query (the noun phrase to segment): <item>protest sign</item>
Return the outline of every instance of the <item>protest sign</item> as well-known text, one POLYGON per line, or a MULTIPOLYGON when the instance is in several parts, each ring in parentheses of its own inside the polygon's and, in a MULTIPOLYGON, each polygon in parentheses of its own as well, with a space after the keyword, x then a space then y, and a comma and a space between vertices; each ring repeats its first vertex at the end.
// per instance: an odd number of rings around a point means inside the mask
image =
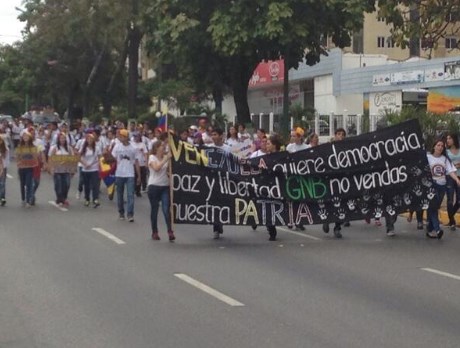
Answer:
POLYGON ((223 224, 244 225, 262 225, 313 224, 346 221, 368 218, 391 217, 408 209, 426 209, 434 194, 433 185, 418 121, 413 120, 374 132, 294 153, 281 152, 252 159, 240 159, 215 147, 196 147, 176 140, 169 142, 172 155, 172 174, 174 219, 176 223, 191 223, 206 224, 218 222, 223 224))
POLYGON ((18 169, 23 168, 33 168, 38 166, 39 164, 39 153, 37 148, 33 146, 23 146, 16 148, 15 152, 17 167, 18 169))
POLYGON ((49 157, 48 162, 49 167, 53 173, 77 173, 77 166, 81 156, 75 155, 54 155, 49 157))

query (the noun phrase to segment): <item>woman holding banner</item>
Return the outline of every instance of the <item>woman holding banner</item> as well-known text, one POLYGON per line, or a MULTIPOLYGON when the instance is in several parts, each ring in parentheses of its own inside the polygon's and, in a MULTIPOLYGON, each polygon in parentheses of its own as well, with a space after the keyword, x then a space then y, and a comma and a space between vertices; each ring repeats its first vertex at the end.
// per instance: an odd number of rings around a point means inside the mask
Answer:
POLYGON ((38 166, 38 149, 33 143, 33 136, 27 129, 23 131, 18 147, 16 149, 16 154, 18 170, 18 174, 20 182, 20 187, 22 206, 30 208, 33 203, 34 192, 33 175, 34 167, 38 166))
POLYGON ((5 194, 5 190, 7 170, 10 161, 9 158, 9 150, 4 138, 0 136, 0 206, 5 206, 6 202, 5 194))
POLYGON ((427 237, 441 239, 443 235, 443 231, 441 230, 438 216, 440 207, 446 192, 446 179, 449 175, 457 185, 460 185, 460 180, 456 174, 456 169, 452 164, 451 160, 447 156, 444 142, 440 139, 435 141, 431 153, 428 153, 427 157, 434 182, 433 186, 435 190, 435 195, 427 211, 428 222, 427 227, 427 237))
POLYGON ((172 155, 169 153, 165 154, 166 147, 164 142, 160 141, 153 144, 150 156, 148 162, 149 173, 148 186, 148 196, 151 208, 151 218, 152 240, 160 240, 158 229, 157 218, 158 214, 159 204, 161 201, 162 210, 168 233, 169 241, 175 241, 175 236, 172 227, 170 209, 170 190, 168 172, 168 162, 172 155))
MULTIPOLYGON (((61 168, 58 166, 53 168, 53 173, 54 187, 56 195, 56 204, 60 206, 69 206, 68 195, 70 184, 71 175, 69 171, 64 166, 61 168)), ((49 153, 49 157, 58 156, 66 156, 73 155, 73 148, 68 144, 67 137, 66 133, 59 133, 57 139, 56 145, 51 146, 49 153)), ((59 159, 55 158, 52 162, 59 163, 59 159)))

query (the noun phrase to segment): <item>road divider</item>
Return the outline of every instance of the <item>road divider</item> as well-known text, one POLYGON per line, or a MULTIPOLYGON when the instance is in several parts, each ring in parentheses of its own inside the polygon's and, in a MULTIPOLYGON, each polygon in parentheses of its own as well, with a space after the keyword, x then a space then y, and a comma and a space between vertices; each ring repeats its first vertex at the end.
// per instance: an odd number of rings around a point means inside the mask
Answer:
POLYGON ((422 268, 421 270, 432 273, 446 277, 457 280, 460 280, 460 276, 453 274, 449 273, 434 269, 428 268, 422 268))
POLYGON ((49 204, 64 212, 67 212, 68 210, 67 208, 59 206, 55 201, 48 201, 49 204))
POLYGON ((189 284, 221 301, 233 307, 240 307, 245 306, 244 304, 218 291, 200 282, 185 274, 181 273, 175 273, 174 276, 189 284))
POLYGON ((303 233, 298 232, 284 228, 276 226, 278 227, 276 228, 285 232, 289 233, 306 238, 317 241, 323 240, 320 238, 316 237, 303 233))
POLYGON ((111 240, 117 244, 120 245, 126 244, 125 242, 112 234, 101 228, 98 228, 94 227, 96 228, 92 228, 92 230, 98 233, 111 240))

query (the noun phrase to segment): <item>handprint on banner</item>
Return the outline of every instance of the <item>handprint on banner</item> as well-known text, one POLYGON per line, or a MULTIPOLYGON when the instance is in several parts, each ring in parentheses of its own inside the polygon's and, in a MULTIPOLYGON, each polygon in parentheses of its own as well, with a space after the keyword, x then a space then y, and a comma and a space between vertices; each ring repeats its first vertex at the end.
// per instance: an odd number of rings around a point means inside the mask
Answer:
POLYGON ((377 219, 382 217, 382 213, 383 213, 382 209, 379 207, 378 207, 374 209, 374 217, 377 219))
POLYGON ((335 207, 337 208, 341 206, 341 201, 339 197, 333 197, 332 201, 334 206, 335 207))
POLYGON ((430 186, 431 188, 433 184, 431 180, 430 181, 427 177, 423 177, 425 178, 422 178, 422 185, 429 188, 430 186))
POLYGON ((402 199, 400 195, 396 195, 395 197, 394 195, 393 202, 395 207, 401 207, 402 205, 402 199))
POLYGON ((321 220, 323 220, 323 221, 327 219, 328 215, 327 211, 324 209, 322 209, 318 211, 318 214, 321 220))
POLYGON ((421 202, 421 209, 423 210, 427 210, 429 207, 429 200, 427 199, 423 199, 421 202))
POLYGON ((347 201, 347 204, 348 208, 350 211, 354 211, 356 208, 356 203, 355 201, 350 199, 350 200, 347 201))
POLYGON ((336 215, 336 217, 340 220, 344 220, 346 218, 346 214, 344 209, 342 208, 338 209, 338 210, 335 215, 336 215))
POLYGON ((378 193, 374 195, 374 199, 377 205, 383 205, 383 198, 382 194, 378 193))
POLYGON ((410 193, 405 193, 404 196, 404 201, 405 205, 410 205, 412 202, 412 195, 411 197, 410 193))
POLYGON ((396 212, 393 207, 394 206, 389 205, 386 207, 386 211, 390 216, 394 216, 396 213, 396 212))
POLYGON ((417 197, 420 197, 423 193, 421 189, 421 186, 420 185, 416 185, 413 187, 413 191, 417 197))
POLYGON ((415 167, 412 167, 410 171, 411 171, 412 175, 418 177, 416 176, 420 176, 423 172, 421 168, 413 166, 415 167))
POLYGON ((323 199, 321 199, 317 201, 318 206, 320 209, 324 209, 325 207, 325 203, 323 199))
POLYGON ((369 209, 369 208, 367 204, 363 204, 360 209, 362 214, 366 215, 367 213, 368 215, 369 209))
POLYGON ((434 188, 430 188, 429 193, 428 191, 427 197, 430 201, 431 200, 435 197, 436 194, 436 190, 434 188))
POLYGON ((371 199, 371 194, 370 196, 369 190, 365 190, 363 193, 363 199, 366 203, 367 202, 371 199))

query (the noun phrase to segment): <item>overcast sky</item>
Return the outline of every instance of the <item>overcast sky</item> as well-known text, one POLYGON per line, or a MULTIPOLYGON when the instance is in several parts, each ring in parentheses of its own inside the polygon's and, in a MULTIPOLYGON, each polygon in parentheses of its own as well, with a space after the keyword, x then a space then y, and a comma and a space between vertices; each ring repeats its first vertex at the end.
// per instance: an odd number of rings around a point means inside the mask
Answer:
POLYGON ((21 7, 22 0, 0 0, 0 43, 5 44, 10 44, 16 41, 21 39, 21 31, 24 27, 24 23, 20 22, 17 18, 19 12, 15 10, 15 7, 21 7))

